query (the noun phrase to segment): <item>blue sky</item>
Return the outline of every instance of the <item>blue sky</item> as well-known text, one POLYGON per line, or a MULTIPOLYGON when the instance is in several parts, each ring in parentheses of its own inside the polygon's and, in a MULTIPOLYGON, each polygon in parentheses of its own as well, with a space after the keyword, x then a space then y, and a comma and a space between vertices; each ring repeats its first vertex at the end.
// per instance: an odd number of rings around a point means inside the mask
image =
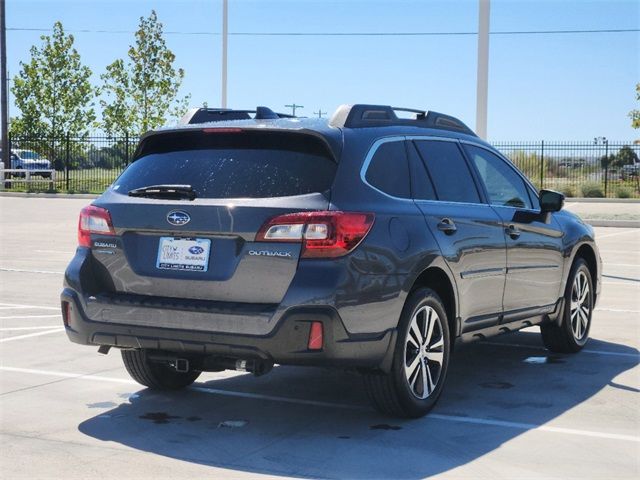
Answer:
MULTIPOLYGON (((320 108, 330 114, 340 103, 378 103, 430 109, 458 116, 473 128, 475 121, 476 35, 457 36, 299 37, 231 36, 229 42, 229 107, 250 108, 264 104, 282 112, 292 102, 304 105, 303 115, 311 115, 320 108)), ((635 84, 640 81, 640 33, 548 35, 492 35, 490 42, 488 139, 493 140, 586 140, 602 135, 614 140, 627 140, 640 137, 640 132, 632 130, 627 112, 640 106, 635 100, 635 84)), ((229 0, 229 32, 473 32, 477 30, 477 0, 435 1, 229 0)), ((135 31, 140 17, 155 9, 167 32, 221 32, 221 0, 134 1, 106 0, 7 0, 7 28, 49 28, 59 19, 68 31, 86 30, 135 31)), ((607 0, 595 1, 547 1, 491 0, 491 31, 508 31, 640 28, 640 1, 607 0)), ((220 37, 215 35, 167 34, 167 43, 177 56, 176 65, 186 69, 183 93, 191 93, 193 106, 220 104, 220 37)), ((133 33, 91 33, 73 32, 83 61, 92 68, 96 84, 107 63, 126 55, 133 33)), ((18 71, 20 60, 27 61, 31 44, 38 43, 41 32, 8 30, 7 35, 8 68, 12 76, 18 71)), ((17 111, 10 105, 12 117, 17 111)))

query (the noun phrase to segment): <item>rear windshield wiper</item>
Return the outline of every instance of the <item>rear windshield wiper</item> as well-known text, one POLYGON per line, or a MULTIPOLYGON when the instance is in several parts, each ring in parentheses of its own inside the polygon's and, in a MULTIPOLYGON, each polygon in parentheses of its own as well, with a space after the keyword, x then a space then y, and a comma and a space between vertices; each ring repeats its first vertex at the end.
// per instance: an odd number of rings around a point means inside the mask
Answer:
POLYGON ((159 185, 153 185, 137 188, 129 191, 128 196, 141 197, 174 198, 187 198, 190 200, 196 199, 197 195, 191 185, 180 185, 163 184, 159 185))

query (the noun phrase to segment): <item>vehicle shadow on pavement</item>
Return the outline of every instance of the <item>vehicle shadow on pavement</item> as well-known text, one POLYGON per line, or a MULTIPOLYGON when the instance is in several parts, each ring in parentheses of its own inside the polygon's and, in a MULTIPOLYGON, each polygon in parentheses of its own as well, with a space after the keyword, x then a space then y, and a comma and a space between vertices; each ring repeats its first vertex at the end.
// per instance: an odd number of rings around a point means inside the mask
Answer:
MULTIPOLYGON (((79 430, 84 434, 103 441, 115 442, 135 449, 185 461, 237 471, 296 477, 349 478, 422 478, 450 470, 479 458, 524 433, 527 428, 478 423, 474 419, 544 425, 608 387, 633 395, 638 385, 621 385, 615 378, 638 364, 638 350, 623 345, 595 340, 588 342, 586 350, 613 352, 618 355, 602 355, 585 352, 575 355, 556 355, 542 350, 538 332, 520 332, 491 342, 474 344, 456 349, 444 393, 433 416, 415 420, 400 420, 379 415, 369 407, 358 374, 321 369, 280 367, 262 378, 245 375, 197 383, 193 389, 165 394, 143 389, 133 393, 122 390, 122 404, 80 423, 79 430), (281 397, 341 405, 335 406, 289 402, 266 397, 281 397), (220 394, 217 390, 254 394, 247 397, 220 394)), ((575 428, 573 415, 553 426, 575 428)), ((550 436, 548 442, 561 444, 562 438, 550 436)), ((597 425, 586 429, 605 430, 607 426, 597 425)))

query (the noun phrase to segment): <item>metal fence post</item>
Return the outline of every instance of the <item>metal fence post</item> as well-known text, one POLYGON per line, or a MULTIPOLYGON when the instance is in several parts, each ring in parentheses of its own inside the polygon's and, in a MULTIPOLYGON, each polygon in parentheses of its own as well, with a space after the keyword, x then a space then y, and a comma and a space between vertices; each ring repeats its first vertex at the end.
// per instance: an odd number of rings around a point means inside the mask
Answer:
POLYGON ((544 140, 542 140, 541 143, 541 158, 540 177, 540 189, 544 188, 544 140))
POLYGON ((66 190, 69 191, 69 185, 70 183, 69 172, 70 152, 69 133, 68 131, 66 135, 65 156, 65 176, 66 190))
POLYGON ((126 167, 129 163, 129 136, 128 132, 125 132, 125 146, 126 144, 125 151, 125 165, 126 167))

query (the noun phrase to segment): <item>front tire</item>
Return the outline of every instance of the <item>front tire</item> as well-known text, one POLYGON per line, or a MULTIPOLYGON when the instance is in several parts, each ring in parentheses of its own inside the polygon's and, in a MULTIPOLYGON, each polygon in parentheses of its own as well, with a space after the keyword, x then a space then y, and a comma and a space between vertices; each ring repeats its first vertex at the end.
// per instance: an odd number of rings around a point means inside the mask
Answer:
POLYGON ((586 261, 579 257, 572 267, 565 291, 563 316, 561 325, 554 323, 541 325, 541 331, 543 342, 546 348, 553 352, 560 353, 575 353, 581 350, 588 341, 594 305, 594 291, 592 277, 586 261))
POLYGON ((368 372, 364 374, 365 387, 372 403, 382 413, 396 417, 413 418, 424 416, 434 407, 441 393, 446 377, 449 362, 451 345, 448 318, 441 299, 432 289, 420 288, 410 294, 401 315, 391 371, 387 374, 382 372, 368 372))
POLYGON ((161 390, 176 390, 184 388, 192 384, 199 376, 201 372, 192 370, 185 372, 178 372, 168 365, 149 361, 147 351, 143 349, 141 350, 121 350, 122 358, 127 371, 132 378, 137 382, 152 389, 161 390))

